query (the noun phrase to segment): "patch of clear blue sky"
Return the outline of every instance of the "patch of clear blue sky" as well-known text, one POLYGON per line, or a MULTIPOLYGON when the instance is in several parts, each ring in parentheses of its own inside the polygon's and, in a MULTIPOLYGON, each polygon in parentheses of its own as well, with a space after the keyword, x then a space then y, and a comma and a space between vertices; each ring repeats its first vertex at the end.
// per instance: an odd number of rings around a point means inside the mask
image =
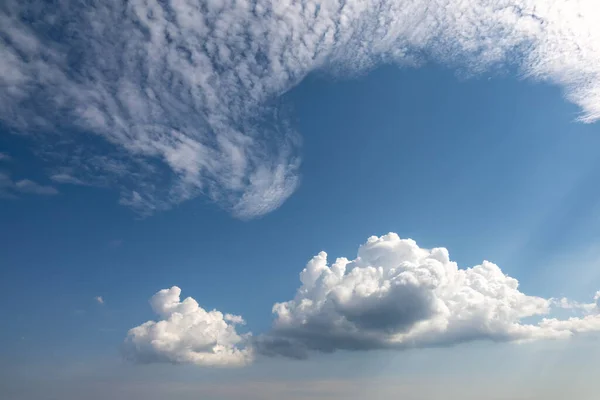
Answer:
MULTIPOLYGON (((578 109, 563 99, 558 88, 502 77, 486 75, 459 81, 451 71, 431 66, 416 70, 385 66, 356 79, 334 80, 316 73, 283 97, 304 140, 301 187, 280 209, 256 221, 238 221, 204 200, 194 200, 141 221, 117 203, 117 192, 86 187, 60 186, 61 195, 49 197, 27 196, 0 204, 0 257, 2 289, 0 296, 6 327, 0 333, 2 358, 20 363, 92 358, 115 353, 128 328, 154 317, 146 301, 156 290, 178 284, 186 296, 193 296, 205 308, 243 315, 249 327, 255 334, 269 327, 273 302, 290 299, 298 285, 298 274, 308 259, 323 249, 333 258, 355 256, 358 245, 371 236, 393 231, 426 247, 445 246, 461 267, 472 266, 487 258, 521 281, 523 292, 544 296, 567 294, 587 300, 600 286, 600 277, 595 273, 599 228, 600 126, 575 123, 578 109), (96 295, 104 296, 106 305, 94 304, 96 295), (587 277, 573 286, 571 279, 583 274, 587 277)), ((15 177, 42 178, 43 166, 28 149, 26 138, 0 135, 0 149, 16 158, 9 166, 15 177)))

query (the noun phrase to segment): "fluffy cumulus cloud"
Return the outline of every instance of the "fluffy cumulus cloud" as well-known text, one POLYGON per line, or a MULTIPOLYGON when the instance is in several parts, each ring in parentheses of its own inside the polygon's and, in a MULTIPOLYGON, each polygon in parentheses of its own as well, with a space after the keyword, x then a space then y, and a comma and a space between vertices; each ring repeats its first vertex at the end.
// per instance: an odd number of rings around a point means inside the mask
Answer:
POLYGON ((322 252, 313 258, 300 275, 301 285, 293 300, 276 304, 273 308, 275 319, 272 331, 258 339, 257 346, 262 353, 304 358, 311 351, 331 352, 336 350, 401 349, 417 347, 447 346, 469 341, 480 340, 525 342, 534 340, 567 338, 575 334, 600 330, 600 319, 597 293, 594 303, 581 304, 565 299, 556 300, 527 295, 519 290, 517 280, 504 274, 498 266, 487 261, 471 268, 462 269, 450 259, 446 248, 422 249, 413 240, 400 238, 395 233, 380 237, 372 237, 359 248, 357 257, 351 261, 341 257, 329 266, 326 253, 322 252), (585 315, 563 320, 544 318, 554 305, 583 311, 585 315), (540 323, 525 323, 523 320, 530 317, 539 317, 540 323))
POLYGON ((203 366, 243 366, 252 360, 252 350, 244 346, 250 338, 249 334, 242 335, 236 332, 236 325, 244 324, 244 320, 240 316, 225 314, 215 310, 207 311, 200 307, 194 299, 189 297, 181 301, 180 297, 181 289, 175 286, 168 289, 159 290, 150 300, 151 307, 161 318, 158 322, 149 321, 129 330, 123 349, 124 356, 134 362, 143 363, 161 362, 174 363, 185 363, 203 366))
POLYGON ((244 322, 241 317, 225 315, 217 311, 207 313, 190 297, 180 303, 178 287, 162 290, 151 299, 152 308, 163 318, 159 323, 151 321, 130 330, 126 343, 133 359, 144 362, 196 363, 202 365, 239 365, 251 361, 253 354, 306 358, 312 352, 331 352, 342 350, 402 349, 447 346, 481 340, 497 342, 527 342, 546 339, 566 339, 576 335, 600 331, 600 291, 596 294, 592 303, 580 303, 567 299, 549 299, 528 295, 520 291, 518 281, 504 274, 498 266, 488 261, 470 268, 461 268, 451 260, 445 248, 423 249, 412 240, 399 238, 394 232, 380 237, 372 237, 359 248, 357 257, 351 261, 342 257, 329 265, 326 253, 322 252, 309 261, 300 274, 301 285, 292 300, 275 304, 272 311, 275 317, 272 328, 267 332, 252 338, 238 335, 233 324, 244 322), (572 309, 578 314, 567 319, 552 318, 554 308, 572 309))
POLYGON ((298 185, 299 139, 274 100, 317 68, 337 73, 357 73, 383 62, 414 65, 431 60, 474 73, 506 66, 516 67, 525 76, 563 86, 567 98, 581 107, 580 120, 590 123, 600 118, 600 4, 595 0, 346 0, 304 1, 236 0, 214 1, 184 0, 89 0, 25 1, 5 0, 0 7, 0 121, 12 131, 32 134, 45 144, 39 153, 58 169, 50 174, 56 182, 116 187, 122 196, 120 202, 146 214, 203 194, 240 217, 253 217, 276 209, 298 185))

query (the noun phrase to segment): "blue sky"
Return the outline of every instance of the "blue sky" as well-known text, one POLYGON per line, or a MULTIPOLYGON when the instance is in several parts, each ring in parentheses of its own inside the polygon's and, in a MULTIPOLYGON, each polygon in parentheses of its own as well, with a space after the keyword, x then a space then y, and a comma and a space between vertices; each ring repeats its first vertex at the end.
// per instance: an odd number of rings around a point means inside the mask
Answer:
MULTIPOLYGON (((592 376, 597 357, 598 305, 594 295, 600 288, 600 190, 596 184, 600 173, 597 80, 582 78, 600 76, 569 44, 600 53, 598 46, 575 34, 550 50, 554 13, 539 11, 550 28, 525 39, 531 46, 515 64, 512 53, 523 49, 499 41, 500 57, 485 47, 474 55, 449 26, 444 32, 451 55, 443 54, 444 41, 409 45, 431 58, 419 65, 395 52, 404 39, 400 33, 380 55, 367 53, 350 38, 344 45, 332 45, 327 60, 308 68, 285 62, 286 80, 259 74, 248 78, 266 93, 229 83, 228 68, 248 72, 246 61, 229 65, 210 52, 219 85, 153 81, 154 61, 173 74, 195 71, 149 57, 138 60, 149 72, 142 84, 125 65, 118 89, 105 81, 113 69, 111 52, 106 69, 90 67, 97 56, 82 50, 81 63, 53 64, 53 54, 91 42, 95 32, 71 40, 57 24, 55 38, 44 23, 31 25, 23 15, 37 12, 12 3, 0 10, 7 26, 0 29, 6 63, 0 74, 6 85, 0 103, 0 278, 5 284, 0 296, 6 328, 0 331, 0 390, 12 399, 57 398, 173 398, 233 399, 251 393, 257 398, 362 398, 366 389, 382 398, 436 399, 442 389, 466 400, 494 392, 499 398, 561 398, 561 389, 591 400, 599 388, 592 376), (485 282, 467 276, 468 283, 402 283, 397 291, 384 291, 384 280, 368 276, 369 267, 397 268, 401 260, 430 277, 438 260, 445 269, 444 279, 454 279, 451 264, 432 249, 444 246, 462 270, 490 261, 502 269, 481 272, 485 282), (349 298, 343 297, 348 281, 326 283, 336 257, 346 257, 360 282, 381 285, 379 296, 365 296, 358 284, 349 298), (579 65, 564 64, 568 74, 542 60, 565 54, 579 60, 579 65), (161 321, 177 339, 170 343, 155 325, 136 331, 145 321, 161 321), (480 292, 486 301, 458 304, 454 294, 480 292), (201 310, 171 299, 173 286, 181 287, 181 299, 193 297, 201 310), (306 264, 321 251, 328 252, 328 268, 306 264), (201 343, 205 335, 217 334, 223 353, 201 343), (471 306, 494 317, 459 317, 460 311, 471 306), (286 347, 307 349, 308 360, 293 360, 286 347), (243 316, 245 326, 228 316, 205 316, 204 310, 243 316), (51 44, 47 54, 23 38, 51 44), (302 298, 321 305, 306 312, 299 304, 302 298), (432 323, 432 329, 419 337, 419 323, 432 323), (514 291, 502 274, 518 279, 519 287, 514 291), (175 324, 173 314, 183 315, 186 326, 175 324), (233 92, 246 96, 247 104, 231 98, 233 92), (341 325, 319 325, 314 321, 339 321, 341 325), (33 60, 46 60, 45 74, 33 60), (49 101, 54 90, 62 105, 49 101), (272 312, 275 303, 284 303, 284 309, 272 312), (438 316, 449 324, 437 329, 438 316), (189 88, 189 97, 173 87, 189 88), (410 333, 410 345, 398 338, 410 333), (122 89, 138 83, 143 90, 122 89)), ((507 34, 491 27, 485 37, 469 36, 476 44, 507 34)), ((66 0, 54 15, 68 20, 66 0)), ((162 29, 159 19, 147 21, 149 29, 162 29)), ((258 43, 255 48, 277 50, 275 44, 258 43)), ((232 5, 230 18, 246 18, 232 5)), ((99 9, 89 17, 103 22, 99 9)), ((98 50, 116 50, 100 42, 98 50)))

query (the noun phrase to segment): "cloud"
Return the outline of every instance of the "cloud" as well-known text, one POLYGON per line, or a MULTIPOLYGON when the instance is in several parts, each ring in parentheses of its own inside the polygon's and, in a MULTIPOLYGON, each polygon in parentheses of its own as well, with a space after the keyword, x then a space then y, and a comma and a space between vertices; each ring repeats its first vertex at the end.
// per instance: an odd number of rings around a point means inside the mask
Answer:
POLYGON ((9 174, 0 171, 0 197, 7 198, 17 198, 19 194, 51 195, 55 195, 59 193, 57 189, 51 186, 42 185, 28 179, 24 179, 16 181, 13 181, 9 174))
POLYGON ((50 179, 55 182, 62 184, 84 185, 85 185, 85 182, 73 176, 66 173, 55 173, 57 174, 50 175, 50 179))
POLYGON ((94 298, 97 303, 100 304, 104 304, 104 300, 102 296, 97 296, 94 298))
POLYGON ((517 280, 504 274, 498 266, 488 261, 470 268, 459 268, 445 248, 423 249, 410 239, 401 239, 394 232, 380 237, 370 237, 359 249, 356 259, 338 258, 331 266, 324 251, 311 259, 300 274, 301 285, 292 300, 275 304, 272 309, 275 319, 270 330, 258 336, 241 335, 236 332, 236 325, 245 323, 242 317, 202 309, 193 298, 180 301, 181 290, 177 286, 159 291, 150 300, 151 307, 161 318, 159 322, 149 321, 130 330, 125 343, 125 354, 133 361, 147 363, 153 362, 190 363, 205 366, 240 366, 251 362, 255 355, 280 356, 302 359, 315 352, 331 353, 340 350, 363 351, 382 349, 398 350, 456 345, 474 341, 511 342, 522 343, 547 339, 566 339, 577 335, 600 331, 600 292, 596 293, 593 303, 580 303, 567 299, 547 299, 522 293, 517 280), (555 308, 573 309, 579 315, 566 319, 557 319, 551 315, 555 308))
POLYGON ((0 153, 0 162, 7 162, 12 160, 12 158, 9 154, 1 152, 0 153))
POLYGON ((252 350, 245 346, 250 336, 246 334, 241 335, 236 332, 236 325, 244 324, 242 317, 229 314, 223 314, 216 310, 208 312, 199 306, 193 298, 189 297, 180 302, 181 289, 174 286, 169 289, 160 290, 150 300, 151 308, 162 318, 158 322, 149 321, 129 330, 123 349, 124 356, 132 361, 139 363, 166 362, 175 364, 186 363, 202 366, 241 366, 251 362, 253 355, 252 350))
POLYGON ((600 331, 599 294, 594 298, 595 303, 582 305, 565 299, 558 301, 528 295, 520 291, 517 280, 504 274, 497 265, 487 261, 471 268, 461 269, 449 257, 448 251, 444 248, 422 249, 411 239, 400 239, 394 232, 380 237, 372 237, 358 249, 358 257, 351 261, 341 257, 329 266, 326 253, 321 252, 310 261, 300 275, 301 285, 293 300, 273 305, 275 320, 271 331, 257 338, 255 345, 261 354, 305 358, 311 351, 330 352, 338 350, 400 349, 426 347, 449 346, 477 340, 489 340, 497 342, 524 342, 542 339, 562 339, 581 333, 600 331), (564 307, 576 308, 587 315, 563 320, 543 317, 539 323, 524 323, 525 318, 547 316, 555 304, 564 307))
POLYGON ((600 118, 600 28, 597 23, 600 5, 594 0, 551 2, 544 0, 392 0, 302 1, 233 1, 215 2, 183 1, 89 1, 61 0, 51 3, 6 1, 0 11, 0 84, 0 120, 16 132, 32 132, 59 166, 72 168, 77 174, 61 180, 95 182, 100 186, 115 187, 123 203, 142 213, 151 213, 203 194, 241 218, 256 217, 279 207, 298 185, 300 140, 274 100, 316 69, 341 74, 361 72, 382 63, 418 65, 431 60, 471 73, 516 67, 522 76, 563 86, 567 98, 581 107, 580 121, 593 122, 600 118), (81 132, 92 134, 101 140, 84 140, 81 132), (48 132, 61 135, 61 142, 47 136, 48 132))
POLYGON ((15 182, 14 188, 21 193, 26 193, 42 195, 54 195, 58 194, 58 190, 53 187, 49 186, 41 185, 33 181, 26 179, 15 182))
POLYGON ((595 295, 592 303, 582 303, 565 298, 555 299, 552 300, 554 305, 559 308, 582 311, 588 313, 600 313, 600 290, 595 295))

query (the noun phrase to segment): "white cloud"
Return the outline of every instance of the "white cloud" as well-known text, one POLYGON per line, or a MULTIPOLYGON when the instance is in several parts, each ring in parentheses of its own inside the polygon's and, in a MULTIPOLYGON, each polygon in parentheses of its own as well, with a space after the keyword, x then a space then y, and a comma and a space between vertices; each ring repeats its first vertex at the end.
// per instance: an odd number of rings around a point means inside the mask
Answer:
POLYGON ((582 303, 568 299, 569 298, 552 299, 553 305, 560 308, 578 311, 580 311, 591 314, 596 314, 600 313, 600 290, 595 295, 592 303, 582 303))
POLYGON ((262 354, 304 358, 312 351, 331 352, 337 350, 401 349, 417 347, 446 346, 477 340, 526 342, 530 340, 567 338, 575 334, 600 330, 600 315, 597 311, 598 293, 594 305, 576 306, 588 315, 563 320, 543 318, 539 323, 522 322, 527 317, 546 316, 554 305, 572 306, 577 303, 564 299, 559 302, 525 294, 519 290, 517 280, 504 274, 499 267, 488 261, 469 269, 459 269, 456 263, 451 261, 445 248, 423 249, 410 239, 400 239, 394 232, 380 237, 372 237, 359 249, 357 258, 351 261, 341 257, 328 266, 326 253, 322 252, 310 261, 300 275, 302 284, 293 300, 273 305, 275 320, 272 331, 258 338, 256 345, 262 354))
POLYGON ((373 236, 359 248, 357 257, 352 261, 341 257, 329 266, 326 253, 321 252, 310 261, 300 274, 301 285, 293 299, 273 306, 275 318, 272 328, 267 332, 254 338, 236 333, 236 325, 245 323, 242 317, 203 309, 190 297, 180 301, 180 288, 162 289, 150 299, 151 308, 162 318, 157 322, 149 321, 129 331, 124 348, 126 357, 137 362, 190 363, 205 366, 240 366, 250 363, 256 354, 306 358, 313 352, 333 352, 339 350, 403 349, 448 346, 479 340, 522 343, 547 339, 566 339, 576 335, 600 331, 600 292, 596 293, 593 303, 580 303, 567 299, 547 299, 522 293, 517 280, 504 274, 498 266, 488 261, 474 267, 463 269, 451 261, 445 248, 423 249, 410 239, 401 239, 394 232, 380 237, 373 236), (580 315, 566 319, 551 317, 553 308, 572 309, 580 315))
POLYGON ((35 182, 28 179, 20 180, 14 183, 14 188, 18 191, 24 193, 36 194, 41 195, 54 195, 58 194, 58 190, 51 186, 41 185, 35 182))
POLYGON ((102 1, 83 4, 74 0, 64 0, 51 4, 7 1, 0 12, 0 33, 4 40, 0 50, 0 120, 19 131, 53 131, 67 137, 64 143, 81 143, 77 131, 91 132, 106 140, 108 145, 85 140, 86 156, 60 148, 58 162, 79 172, 73 179, 116 187, 122 194, 122 202, 146 213, 204 194, 241 217, 253 217, 276 209, 298 185, 299 143, 295 133, 269 101, 293 87, 309 72, 319 69, 340 72, 362 71, 383 62, 416 65, 426 58, 475 73, 515 65, 524 77, 561 84, 568 99, 581 106, 581 121, 592 122, 600 118, 600 8, 596 0, 549 1, 545 0, 428 0, 267 1, 200 2, 193 0, 102 1), (36 20, 36 25, 25 25, 23 20, 36 20), (99 153, 108 162, 93 160, 99 153))
POLYGON ((236 325, 244 324, 242 317, 229 314, 223 314, 216 310, 208 312, 199 306, 193 298, 189 297, 180 302, 180 288, 173 286, 172 288, 160 290, 150 300, 151 308, 162 318, 158 322, 149 321, 129 330, 123 349, 125 356, 132 361, 141 363, 162 362, 195 364, 201 366, 241 366, 251 362, 253 355, 251 348, 244 347, 251 335, 247 334, 241 335, 236 332, 236 325))
POLYGON ((73 176, 66 173, 55 173, 57 174, 50 175, 50 179, 55 182, 62 184, 84 185, 85 185, 85 182, 73 176))
POLYGON ((0 171, 0 197, 7 198, 17 198, 19 194, 53 195, 55 195, 59 193, 57 189, 51 186, 42 185, 31 180, 27 179, 13 181, 9 174, 0 171))
POLYGON ((95 299, 98 304, 104 304, 104 300, 102 296, 96 296, 95 299))

